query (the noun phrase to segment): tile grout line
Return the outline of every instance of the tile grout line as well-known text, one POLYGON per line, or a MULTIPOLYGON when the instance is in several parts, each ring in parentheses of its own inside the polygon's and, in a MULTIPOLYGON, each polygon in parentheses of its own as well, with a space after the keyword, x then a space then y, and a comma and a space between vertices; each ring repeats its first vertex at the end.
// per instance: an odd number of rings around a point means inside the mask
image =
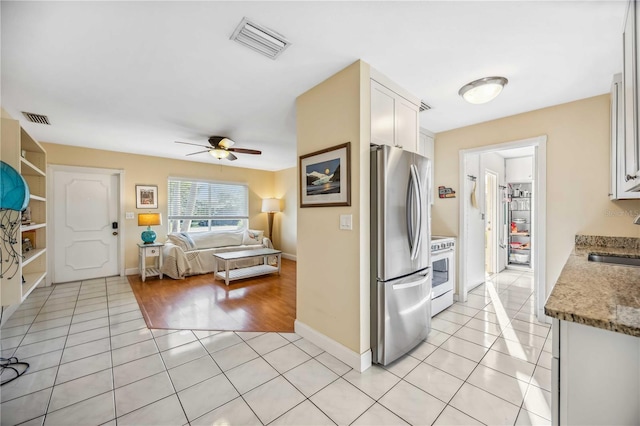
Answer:
MULTIPOLYGON (((73 314, 70 316, 72 317, 71 322, 65 338, 64 344, 62 348, 62 352, 60 355, 60 360, 56 368, 56 372, 51 389, 51 393, 48 400, 44 413, 43 418, 43 424, 46 418, 49 413, 49 409, 51 405, 53 398, 53 394, 55 390, 56 383, 60 368, 62 364, 62 359, 64 355, 71 325, 73 321, 73 314)), ((78 288, 78 293, 76 296, 76 302, 74 306, 74 312, 75 310, 75 306, 77 306, 77 302, 79 295, 81 284, 78 288)), ((55 288, 53 288, 51 295, 55 292, 55 288)))

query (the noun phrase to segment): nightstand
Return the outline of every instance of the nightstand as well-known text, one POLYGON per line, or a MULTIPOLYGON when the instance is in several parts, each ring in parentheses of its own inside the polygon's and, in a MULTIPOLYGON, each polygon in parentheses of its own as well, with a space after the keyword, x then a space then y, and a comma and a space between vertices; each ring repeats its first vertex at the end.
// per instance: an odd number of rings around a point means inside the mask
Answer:
POLYGON ((163 243, 154 243, 150 244, 138 243, 139 251, 139 269, 142 281, 145 281, 146 277, 157 276, 161 279, 164 277, 160 270, 163 264, 163 256, 162 251, 163 243), (154 266, 147 266, 146 264, 148 256, 157 258, 154 266))

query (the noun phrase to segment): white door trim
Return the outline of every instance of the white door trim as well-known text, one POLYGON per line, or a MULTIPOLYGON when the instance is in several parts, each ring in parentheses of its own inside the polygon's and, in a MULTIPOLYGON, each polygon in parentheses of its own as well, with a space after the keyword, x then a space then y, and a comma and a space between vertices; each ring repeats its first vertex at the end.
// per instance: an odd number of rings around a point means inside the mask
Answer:
MULTIPOLYGON (((465 167, 465 154, 479 154, 514 148, 535 147, 534 162, 534 195, 533 199, 535 212, 533 219, 534 228, 533 243, 534 285, 535 311, 538 321, 548 322, 544 312, 544 305, 547 299, 546 284, 546 149, 547 135, 509 142, 467 149, 459 151, 459 186, 460 190, 458 244, 460 253, 464 253, 466 221, 464 200, 470 195, 465 189, 466 178, 465 167)), ((457 300, 467 301, 467 292, 464 284, 466 277, 466 262, 459 262, 458 269, 458 291, 457 300)))
MULTIPOLYGON (((125 171, 121 169, 96 168, 64 165, 49 164, 47 167, 47 189, 48 199, 53 200, 54 196, 53 192, 54 188, 54 171, 61 171, 75 173, 88 173, 116 175, 118 178, 119 194, 118 203, 118 221, 119 225, 118 234, 118 268, 120 276, 125 276, 125 249, 124 245, 125 237, 124 218, 125 220, 124 205, 124 177, 125 171)), ((48 272, 46 278, 47 285, 51 286, 54 274, 54 256, 48 256, 47 260, 48 264, 48 272)), ((55 238, 55 226, 47 226, 47 240, 53 247, 53 242, 55 238)), ((53 224, 53 208, 49 208, 47 212, 47 223, 53 224)))

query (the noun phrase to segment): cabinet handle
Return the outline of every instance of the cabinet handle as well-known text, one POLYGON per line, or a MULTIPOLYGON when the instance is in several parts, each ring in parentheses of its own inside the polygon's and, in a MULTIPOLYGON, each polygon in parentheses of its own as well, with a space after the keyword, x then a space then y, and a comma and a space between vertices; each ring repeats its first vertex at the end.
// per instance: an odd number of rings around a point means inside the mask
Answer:
POLYGON ((633 175, 627 174, 625 177, 625 181, 628 182, 630 180, 634 180, 638 177, 633 175))

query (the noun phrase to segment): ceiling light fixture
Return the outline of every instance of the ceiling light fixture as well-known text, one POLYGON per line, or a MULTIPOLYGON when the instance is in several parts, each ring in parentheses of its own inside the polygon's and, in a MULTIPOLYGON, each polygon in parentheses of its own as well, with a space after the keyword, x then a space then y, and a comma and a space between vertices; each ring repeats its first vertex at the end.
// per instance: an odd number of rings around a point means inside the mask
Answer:
POLYGON ((272 30, 257 24, 248 20, 245 16, 236 28, 230 39, 238 42, 274 60, 291 44, 284 36, 272 30))
POLYGON ((209 150, 209 154, 218 159, 223 159, 229 156, 229 151, 222 149, 211 149, 213 150, 209 150))
POLYGON ((463 86, 459 91, 459 95, 463 97, 463 99, 472 104, 481 104, 486 103, 492 100, 500 94, 503 88, 508 82, 507 78, 494 76, 495 77, 486 77, 471 82, 463 86))

